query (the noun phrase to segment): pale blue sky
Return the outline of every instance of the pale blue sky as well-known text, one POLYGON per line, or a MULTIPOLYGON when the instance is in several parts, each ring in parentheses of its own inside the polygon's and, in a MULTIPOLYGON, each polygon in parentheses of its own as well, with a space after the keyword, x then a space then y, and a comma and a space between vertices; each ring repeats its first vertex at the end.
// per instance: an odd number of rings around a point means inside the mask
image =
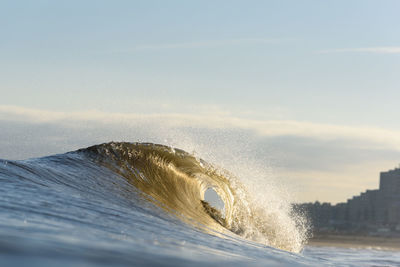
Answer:
MULTIPOLYGON (((355 140, 359 149, 376 149, 375 145, 360 144, 359 138, 365 138, 374 143, 384 142, 387 150, 391 143, 395 148, 385 154, 385 162, 394 162, 400 150, 395 137, 400 129, 399 118, 400 110, 400 1, 372 1, 368 0, 350 1, 299 1, 95 1, 0 1, 0 106, 15 106, 20 108, 27 117, 31 111, 39 117, 57 111, 70 113, 94 110, 106 113, 147 114, 206 114, 210 116, 228 113, 231 117, 243 119, 240 123, 232 120, 233 125, 248 128, 247 120, 259 120, 248 127, 262 132, 259 123, 272 120, 302 122, 300 132, 286 128, 273 136, 299 135, 316 138, 325 125, 335 125, 332 135, 339 134, 332 140, 347 139, 337 147, 348 153, 348 144, 355 140), (365 128, 379 130, 379 137, 365 133, 365 128), (45 113, 34 113, 38 109, 45 113)), ((286 164, 296 164, 295 158, 304 158, 301 153, 289 145, 285 149, 297 151, 286 164)), ((315 148, 308 146, 300 151, 319 154, 323 146, 315 148)), ((12 154, 17 157, 42 155, 38 153, 12 154)), ((12 151, 12 140, 5 140, 8 151, 12 151)), ((11 124, 5 124, 14 137, 18 127, 11 131, 11 124)), ((360 159, 362 153, 358 150, 353 157, 360 159)), ((11 108, 4 108, 2 118, 11 108)), ((14 116, 20 111, 11 107, 14 116)), ((58 113, 57 118, 65 118, 58 113)))
POLYGON ((109 111, 137 112, 138 107, 130 104, 137 102, 146 102, 146 111, 153 112, 151 102, 191 105, 216 105, 228 110, 253 110, 267 117, 350 124, 377 125, 399 129, 396 118, 399 113, 400 84, 399 79, 400 53, 342 52, 331 50, 400 46, 400 1, 367 1, 356 1, 89 1, 2 1, 0 10, 0 51, 1 89, 4 93, 0 103, 30 107, 69 110, 93 108, 109 111))

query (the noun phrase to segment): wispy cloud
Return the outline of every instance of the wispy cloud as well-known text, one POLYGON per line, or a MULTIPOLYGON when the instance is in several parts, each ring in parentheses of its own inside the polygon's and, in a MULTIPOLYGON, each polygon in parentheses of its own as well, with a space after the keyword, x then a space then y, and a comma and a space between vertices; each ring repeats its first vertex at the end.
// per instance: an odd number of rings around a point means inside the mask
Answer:
POLYGON ((318 52, 317 53, 325 54, 330 53, 364 53, 385 54, 400 54, 400 46, 387 46, 385 47, 373 47, 353 48, 332 49, 316 51, 318 52))
POLYGON ((215 47, 236 46, 240 45, 263 44, 271 44, 289 41, 291 39, 285 39, 263 38, 238 38, 236 39, 215 40, 195 41, 186 42, 166 43, 141 44, 134 45, 128 48, 121 48, 116 52, 130 52, 146 50, 157 50, 180 49, 187 49, 204 48, 215 47))
POLYGON ((400 132, 396 131, 372 127, 360 127, 341 125, 314 123, 310 122, 287 120, 262 120, 241 118, 229 113, 222 113, 218 112, 214 113, 207 112, 203 113, 156 113, 148 114, 126 113, 108 113, 94 110, 81 112, 56 112, 44 110, 32 109, 15 106, 0 106, 0 120, 7 121, 31 122, 44 123, 59 123, 63 124, 74 125, 78 122, 85 122, 90 121, 95 123, 110 124, 120 123, 134 125, 140 123, 150 123, 162 125, 169 127, 197 127, 217 129, 236 129, 249 130, 254 132, 261 136, 271 137, 284 136, 291 136, 313 138, 321 140, 327 140, 346 139, 353 140, 358 144, 363 143, 376 148, 387 148, 400 150, 400 132))

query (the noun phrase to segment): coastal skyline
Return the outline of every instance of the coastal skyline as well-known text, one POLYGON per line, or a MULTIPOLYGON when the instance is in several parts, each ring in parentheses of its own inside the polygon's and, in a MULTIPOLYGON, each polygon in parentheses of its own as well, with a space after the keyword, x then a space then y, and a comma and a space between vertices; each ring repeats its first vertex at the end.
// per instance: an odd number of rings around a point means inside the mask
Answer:
POLYGON ((287 5, 273 1, 204 1, 200 3, 175 1, 94 1, 59 3, 48 1, 3 1, 0 5, 1 39, 0 46, 0 93, 0 159, 22 159, 60 153, 111 140, 157 142, 196 152, 211 162, 238 172, 243 165, 253 164, 265 173, 259 175, 289 186, 301 201, 341 202, 368 189, 377 188, 379 172, 395 168, 400 162, 400 126, 398 122, 400 91, 398 72, 400 68, 400 33, 398 12, 400 5, 399 1, 340 1, 328 2, 304 1, 285 1, 287 5))

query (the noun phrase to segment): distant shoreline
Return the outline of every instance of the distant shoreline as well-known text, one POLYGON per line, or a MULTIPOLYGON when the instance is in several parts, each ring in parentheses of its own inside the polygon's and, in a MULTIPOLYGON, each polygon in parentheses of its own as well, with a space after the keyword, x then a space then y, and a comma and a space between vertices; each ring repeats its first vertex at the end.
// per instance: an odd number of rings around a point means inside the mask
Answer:
POLYGON ((324 234, 314 235, 308 242, 307 245, 312 246, 327 246, 332 247, 355 248, 376 249, 389 250, 400 250, 400 237, 386 237, 370 236, 350 235, 346 235, 324 234))

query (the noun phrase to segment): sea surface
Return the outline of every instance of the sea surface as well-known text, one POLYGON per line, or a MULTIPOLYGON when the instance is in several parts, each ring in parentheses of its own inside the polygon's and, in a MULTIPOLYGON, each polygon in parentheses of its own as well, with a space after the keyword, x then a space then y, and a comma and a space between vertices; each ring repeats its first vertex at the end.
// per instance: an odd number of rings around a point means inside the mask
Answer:
POLYGON ((290 205, 268 205, 257 203, 240 179, 233 174, 184 151, 166 146, 146 143, 107 143, 59 155, 19 161, 0 159, 0 266, 400 266, 400 253, 395 251, 307 246, 307 230, 306 219, 290 210, 290 205))

